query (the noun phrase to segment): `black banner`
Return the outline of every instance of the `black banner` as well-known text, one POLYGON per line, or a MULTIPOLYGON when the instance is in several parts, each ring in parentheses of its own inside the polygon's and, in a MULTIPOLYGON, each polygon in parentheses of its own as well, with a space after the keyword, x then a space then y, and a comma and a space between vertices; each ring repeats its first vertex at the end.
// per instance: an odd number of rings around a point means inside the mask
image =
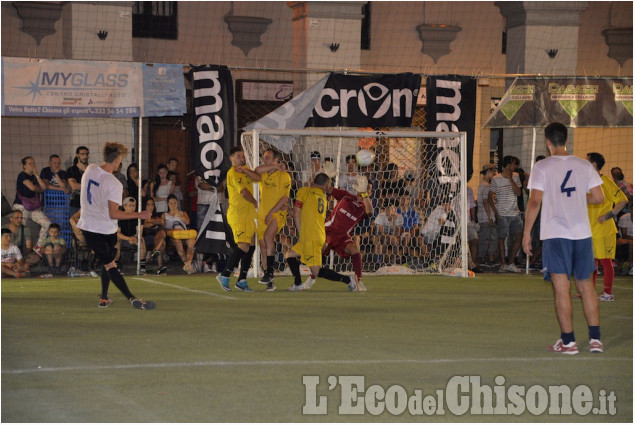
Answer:
MULTIPOLYGON (((467 150, 466 154, 467 162, 467 182, 471 179, 473 171, 472 166, 476 110, 477 82, 475 78, 453 75, 446 76, 435 76, 427 77, 426 90, 427 101, 426 118, 426 131, 445 132, 467 132, 467 150)), ((436 145, 430 148, 434 150, 433 160, 437 162, 440 183, 447 183, 452 176, 458 177, 458 170, 450 170, 449 166, 439 163, 439 154, 444 159, 443 151, 447 150, 448 146, 438 146, 436 140, 430 140, 436 145)))
MULTIPOLYGON (((207 65, 191 68, 190 75, 193 86, 193 102, 194 110, 191 137, 191 151, 194 156, 193 163, 195 172, 216 188, 224 178, 230 166, 228 154, 233 145, 234 137, 234 103, 233 84, 231 74, 227 66, 207 65)), ((210 205, 210 210, 201 225, 196 247, 199 252, 214 253, 226 253, 225 230, 220 205, 217 201, 210 205)))
POLYGON ((314 108, 312 116, 306 127, 326 127, 335 126, 358 127, 411 127, 412 120, 421 83, 421 76, 409 73, 397 74, 376 75, 368 76, 350 76, 342 74, 331 74, 322 90, 314 108))

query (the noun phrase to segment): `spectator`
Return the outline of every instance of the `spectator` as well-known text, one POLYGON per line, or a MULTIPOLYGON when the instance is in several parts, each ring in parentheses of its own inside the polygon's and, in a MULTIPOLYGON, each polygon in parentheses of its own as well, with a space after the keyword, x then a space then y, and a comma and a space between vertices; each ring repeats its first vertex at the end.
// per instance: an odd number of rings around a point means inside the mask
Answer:
POLYGON ((412 256, 419 256, 418 247, 422 245, 420 240, 419 217, 419 213, 411 206, 411 196, 408 194, 404 194, 400 197, 399 206, 397 209, 397 213, 403 217, 402 231, 401 234, 402 246, 405 247, 404 254, 407 253, 412 256))
POLYGON ((617 254, 620 254, 621 260, 628 266, 622 270, 623 274, 626 274, 627 270, 629 275, 632 275, 633 261, 633 226, 632 213, 629 212, 621 216, 618 225, 620 234, 617 240, 618 250, 617 254), (630 271, 626 268, 630 265, 630 271))
POLYGON ((345 160, 346 162, 346 173, 341 174, 339 181, 339 187, 344 190, 351 193, 355 193, 354 187, 357 181, 357 175, 358 177, 356 159, 355 155, 348 155, 345 160))
POLYGON ((197 196, 197 211, 198 219, 199 228, 202 224, 213 199, 215 194, 216 190, 212 185, 207 182, 200 176, 196 176, 196 185, 198 193, 197 196))
POLYGON ((310 165, 309 169, 301 171, 301 178, 302 186, 310 186, 312 183, 315 176, 319 173, 322 168, 321 159, 321 154, 317 151, 313 151, 310 155, 310 165))
POLYGON ((521 182, 516 170, 519 162, 518 158, 511 156, 504 156, 502 163, 503 171, 491 180, 489 193, 490 203, 494 205, 494 211, 497 223, 499 253, 501 264, 499 271, 520 273, 522 271, 513 263, 522 243, 522 236, 523 226, 518 205, 518 197, 521 193, 521 182), (509 260, 509 265, 506 259, 505 250, 505 240, 508 235, 511 238, 515 238, 511 249, 508 256, 509 260))
POLYGON ((626 196, 629 202, 632 202, 633 198, 633 188, 632 184, 625 181, 624 178, 625 178, 621 168, 617 167, 612 167, 611 172, 612 178, 615 183, 622 191, 626 196))
POLYGON ((380 190, 380 199, 383 199, 385 206, 389 204, 395 204, 399 201, 399 197, 405 192, 406 185, 405 180, 399 178, 397 165, 393 163, 388 163, 384 172, 384 180, 381 181, 380 190))
POLYGON ((172 181, 168 180, 168 170, 165 164, 159 164, 157 167, 157 175, 155 181, 151 183, 151 192, 154 199, 157 213, 163 213, 168 210, 167 201, 168 196, 175 193, 176 186, 172 181))
POLYGON ((495 217, 493 206, 489 197, 490 187, 490 183, 492 179, 496 174, 496 168, 494 164, 489 163, 484 165, 480 173, 483 175, 483 180, 477 190, 477 217, 479 225, 478 242, 478 253, 477 257, 478 261, 482 267, 492 266, 494 264, 498 246, 497 239, 497 233, 495 217))
POLYGON ((77 227, 77 225, 81 215, 81 210, 78 210, 74 215, 70 217, 69 221, 71 228, 80 247, 86 247, 87 245, 86 241, 83 234, 82 230, 77 227))
MULTIPOLYGON (((145 274, 146 270, 146 249, 144 237, 140 239, 140 246, 139 243, 139 232, 138 219, 135 218, 131 219, 118 220, 117 242, 116 247, 117 251, 114 262, 118 262, 120 258, 122 249, 133 249, 137 250, 140 260, 140 270, 141 274, 145 274)), ((137 204, 135 199, 131 197, 127 197, 123 202, 124 211, 131 214, 135 213, 137 204)))
POLYGON ((377 263, 383 263, 385 254, 390 257, 389 262, 393 264, 397 262, 396 257, 399 251, 401 234, 403 230, 404 221, 403 216, 397 213, 397 207, 393 204, 389 204, 384 211, 379 213, 375 219, 376 234, 373 239, 377 263))
POLYGON ((76 264, 78 261, 80 270, 86 271, 90 271, 90 266, 89 261, 91 253, 91 249, 84 249, 87 248, 87 243, 83 231, 78 227, 78 223, 81 216, 81 208, 74 215, 70 217, 69 222, 74 235, 76 240, 76 244, 75 246, 78 257, 76 259, 76 264))
MULTIPOLYGON (((137 163, 131 163, 127 169, 127 181, 123 186, 128 189, 128 196, 133 197, 138 203, 138 196, 140 180, 139 169, 137 163)), ((142 203, 144 203, 148 196, 148 189, 150 185, 150 181, 147 179, 142 182, 141 194, 142 198, 142 203)))
POLYGON ((121 172, 122 168, 122 163, 120 163, 117 169, 113 173, 114 176, 122 183, 123 191, 123 197, 124 199, 128 197, 129 193, 127 181, 127 177, 121 172))
POLYGON ((179 186, 179 185, 176 184, 177 179, 177 175, 176 172, 172 171, 168 171, 167 178, 170 182, 172 182, 174 187, 175 187, 174 191, 174 195, 177 197, 179 204, 179 209, 183 208, 182 207, 184 198, 179 186))
POLYGON ((87 147, 83 146, 79 146, 76 150, 76 155, 73 161, 73 166, 69 167, 67 171, 68 182, 72 190, 70 215, 75 214, 80 208, 80 201, 81 179, 85 170, 88 165, 89 157, 89 151, 87 147))
POLYGON ((468 212, 467 216, 468 220, 467 226, 469 251, 471 259, 471 268, 477 267, 479 264, 477 260, 478 254, 478 226, 476 216, 477 212, 476 203, 474 197, 473 189, 469 185, 466 189, 466 194, 468 206, 468 212))
POLYGON ((174 194, 168 195, 168 211, 164 212, 161 217, 164 221, 169 240, 175 247, 180 258, 184 262, 183 270, 188 274, 194 273, 192 262, 194 254, 194 246, 196 241, 196 237, 185 239, 176 239, 170 236, 172 230, 188 229, 190 222, 189 216, 184 212, 179 210, 178 200, 174 194), (183 244, 185 244, 186 250, 185 252, 183 244))
POLYGON ((6 228, 2 228, 1 233, 1 271, 3 277, 9 276, 18 278, 29 277, 29 267, 25 262, 23 257, 19 249, 15 244, 11 243, 12 236, 10 230, 6 228))
POLYGON ((51 190, 62 191, 67 194, 71 192, 71 188, 67 181, 67 172, 61 169, 61 161, 59 155, 54 154, 49 157, 49 166, 41 170, 40 177, 44 182, 46 190, 51 190))
POLYGON ((143 221, 143 237, 147 250, 152 250, 151 261, 157 257, 158 267, 156 274, 161 274, 167 272, 167 267, 163 266, 164 258, 163 254, 166 247, 166 233, 164 227, 164 220, 158 216, 155 207, 155 203, 152 198, 148 198, 146 201, 143 209, 151 214, 150 218, 143 221))
POLYGON ((45 255, 46 255, 49 268, 47 273, 55 275, 60 275, 64 274, 62 271, 62 262, 67 249, 65 239, 60 237, 61 229, 58 223, 52 223, 49 228, 48 235, 43 242, 43 250, 45 255))
POLYGON ((35 162, 32 157, 26 156, 22 161, 23 171, 18 175, 16 189, 16 197, 14 203, 13 208, 22 211, 25 221, 30 219, 41 226, 37 241, 33 250, 41 257, 41 250, 42 242, 46 235, 51 222, 42 210, 42 204, 40 195, 46 188, 45 183, 38 174, 35 162))
POLYGON ((440 234, 442 228, 446 221, 451 210, 451 202, 445 199, 442 204, 438 205, 431 213, 421 230, 421 234, 425 243, 432 246, 432 251, 437 247, 437 240, 440 234))
POLYGON ((168 159, 167 166, 168 172, 173 172, 175 175, 175 180, 174 180, 178 188, 179 187, 180 187, 182 183, 181 179, 178 175, 178 167, 179 161, 176 157, 172 157, 168 159))

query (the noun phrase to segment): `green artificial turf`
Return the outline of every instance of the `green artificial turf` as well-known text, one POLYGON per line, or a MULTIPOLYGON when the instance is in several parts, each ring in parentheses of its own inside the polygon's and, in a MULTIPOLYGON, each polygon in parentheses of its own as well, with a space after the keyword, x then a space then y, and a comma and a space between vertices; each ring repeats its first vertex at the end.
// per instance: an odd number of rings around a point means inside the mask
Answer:
POLYGON ((558 355, 545 351, 559 336, 550 286, 538 276, 480 274, 470 279, 429 276, 365 276, 366 293, 349 293, 346 286, 319 279, 310 291, 287 293, 291 277, 276 278, 277 292, 269 293, 254 279, 248 280, 255 293, 223 292, 212 275, 126 277, 134 294, 157 302, 156 311, 133 310, 113 285, 111 289, 112 307, 97 309, 100 278, 54 279, 2 279, 2 422, 369 422, 373 421, 416 422, 632 422, 633 418, 633 307, 632 278, 615 278, 615 303, 601 303, 603 354, 589 354, 587 331, 580 300, 574 300, 574 325, 581 352, 575 356, 558 355), (444 390, 454 376, 476 376, 491 388, 497 376, 504 392, 511 386, 589 386, 597 402, 599 391, 617 396, 615 415, 557 415, 546 412, 536 417, 526 409, 519 415, 487 415, 446 413, 429 416, 404 412, 393 416, 386 408, 377 417, 365 407, 363 415, 341 413, 342 396, 349 393, 338 384, 349 375, 365 381, 360 397, 372 386, 386 390, 396 384, 412 396, 418 389, 425 396, 444 390), (309 397, 302 378, 320 377, 316 396, 325 396, 327 415, 303 415, 303 406, 314 406, 318 399, 309 397))

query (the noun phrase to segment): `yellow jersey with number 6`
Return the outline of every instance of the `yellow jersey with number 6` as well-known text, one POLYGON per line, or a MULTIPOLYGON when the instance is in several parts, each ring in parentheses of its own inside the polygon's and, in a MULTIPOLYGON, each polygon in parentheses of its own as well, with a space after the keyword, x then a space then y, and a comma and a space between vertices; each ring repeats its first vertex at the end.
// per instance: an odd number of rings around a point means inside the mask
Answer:
POLYGON ((299 189, 296 195, 295 206, 300 208, 300 216, 301 224, 299 240, 304 242, 313 241, 324 243, 326 239, 325 230, 325 223, 327 204, 326 194, 322 189, 314 187, 304 187, 299 189))

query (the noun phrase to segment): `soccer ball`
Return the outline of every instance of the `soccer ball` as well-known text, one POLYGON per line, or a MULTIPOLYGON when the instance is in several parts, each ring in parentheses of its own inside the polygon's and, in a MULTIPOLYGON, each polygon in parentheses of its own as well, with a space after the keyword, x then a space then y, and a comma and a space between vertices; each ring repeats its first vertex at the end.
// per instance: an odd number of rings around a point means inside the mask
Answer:
POLYGON ((376 157, 375 153, 372 151, 367 149, 363 149, 359 151, 358 151, 356 155, 356 160, 359 166, 369 166, 375 161, 376 157))

